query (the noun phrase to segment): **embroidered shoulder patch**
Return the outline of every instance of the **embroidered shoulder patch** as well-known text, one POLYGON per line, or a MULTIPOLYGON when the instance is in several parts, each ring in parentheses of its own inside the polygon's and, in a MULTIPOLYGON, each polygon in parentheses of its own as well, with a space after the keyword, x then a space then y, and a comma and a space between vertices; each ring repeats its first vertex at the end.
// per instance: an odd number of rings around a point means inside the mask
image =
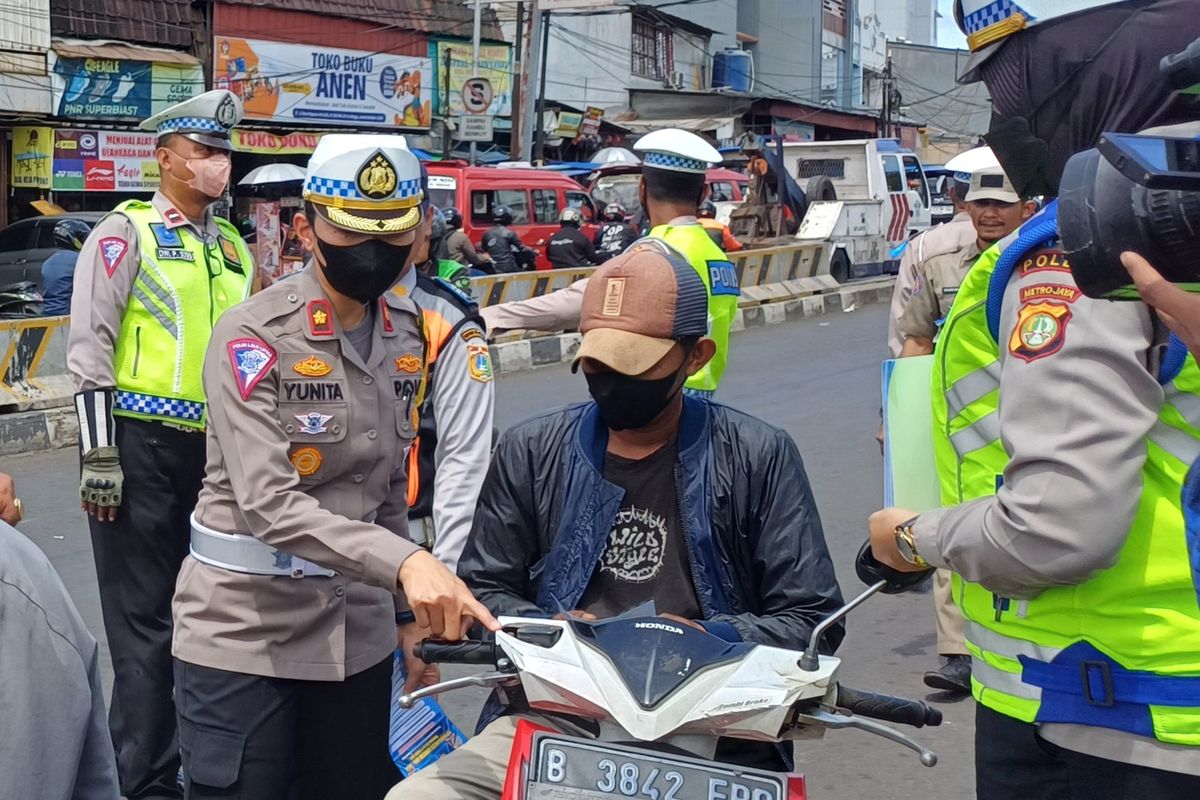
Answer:
POLYGON ((1061 300, 1072 304, 1082 293, 1076 288, 1059 284, 1038 284, 1033 286, 1025 287, 1020 290, 1020 300, 1022 304, 1037 300, 1061 300))
POLYGON ((481 331, 478 328, 470 327, 460 331, 460 338, 465 342, 471 342, 475 340, 483 341, 484 337, 481 331))
POLYGON ((263 341, 250 338, 242 338, 229 342, 227 348, 232 368, 242 399, 246 401, 257 384, 276 361, 275 351, 263 341))
POLYGON ((310 336, 331 336, 335 334, 331 305, 326 299, 315 299, 308 302, 307 308, 310 336))
POLYGON ((107 275, 111 279, 116 269, 129 247, 127 241, 118 237, 105 237, 99 241, 99 250, 107 275))
POLYGON ((470 378, 479 382, 487 383, 493 379, 493 370, 488 346, 484 343, 467 342, 468 369, 470 378))
POLYGON ((1027 255, 1022 261, 1018 271, 1022 275, 1038 271, 1048 271, 1069 272, 1070 268, 1068 260, 1062 252, 1056 249, 1044 249, 1027 255))
POLYGON ((1009 352, 1027 363, 1053 354, 1061 349, 1066 337, 1066 328, 1071 316, 1071 310, 1064 303, 1052 300, 1030 302, 1021 307, 1015 327, 1010 337, 1009 352))

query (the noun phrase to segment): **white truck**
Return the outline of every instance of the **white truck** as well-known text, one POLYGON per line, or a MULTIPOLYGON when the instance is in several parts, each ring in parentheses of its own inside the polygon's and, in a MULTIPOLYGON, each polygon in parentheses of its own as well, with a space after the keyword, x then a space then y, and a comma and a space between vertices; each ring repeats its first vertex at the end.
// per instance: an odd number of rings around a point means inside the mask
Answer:
POLYGON ((899 260, 891 253, 913 234, 929 227, 931 202, 928 182, 918 156, 893 139, 852 140, 790 143, 783 144, 784 160, 787 171, 807 193, 809 204, 795 237, 807 244, 825 242, 831 245, 830 273, 837 281, 895 271, 899 260))

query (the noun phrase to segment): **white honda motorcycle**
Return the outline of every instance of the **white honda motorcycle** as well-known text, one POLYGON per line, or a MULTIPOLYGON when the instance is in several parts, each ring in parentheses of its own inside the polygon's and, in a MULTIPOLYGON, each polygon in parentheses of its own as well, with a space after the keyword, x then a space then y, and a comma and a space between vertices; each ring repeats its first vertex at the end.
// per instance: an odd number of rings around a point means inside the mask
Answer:
POLYGON ((911 589, 928 578, 928 573, 899 573, 878 564, 864 547, 855 566, 871 587, 818 625, 805 652, 745 643, 730 643, 707 633, 635 610, 616 618, 594 622, 503 617, 494 641, 451 643, 428 639, 417 646, 417 655, 427 662, 490 665, 493 671, 442 682, 400 697, 400 705, 406 708, 421 698, 472 685, 520 691, 530 710, 585 718, 600 724, 597 738, 580 738, 525 725, 519 728, 503 800, 600 800, 619 797, 649 800, 804 800, 803 777, 713 762, 718 736, 769 742, 822 737, 826 729, 858 728, 912 748, 927 767, 936 765, 936 755, 909 736, 869 718, 918 727, 941 724, 941 712, 921 702, 854 690, 838 684, 839 658, 817 654, 819 639, 829 627, 878 591, 894 593, 911 589))

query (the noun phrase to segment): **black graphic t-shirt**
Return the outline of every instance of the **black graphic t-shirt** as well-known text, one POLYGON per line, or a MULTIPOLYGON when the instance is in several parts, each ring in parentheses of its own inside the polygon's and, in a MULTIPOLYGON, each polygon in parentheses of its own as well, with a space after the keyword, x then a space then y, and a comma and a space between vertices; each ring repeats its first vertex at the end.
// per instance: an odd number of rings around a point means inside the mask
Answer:
POLYGON ((608 453, 605 459, 604 478, 625 490, 625 496, 604 550, 578 607, 601 618, 617 615, 652 598, 659 612, 671 613, 690 619, 699 619, 701 615, 694 587, 687 544, 684 540, 675 477, 677 442, 673 440, 659 450, 642 460, 631 460, 608 453))

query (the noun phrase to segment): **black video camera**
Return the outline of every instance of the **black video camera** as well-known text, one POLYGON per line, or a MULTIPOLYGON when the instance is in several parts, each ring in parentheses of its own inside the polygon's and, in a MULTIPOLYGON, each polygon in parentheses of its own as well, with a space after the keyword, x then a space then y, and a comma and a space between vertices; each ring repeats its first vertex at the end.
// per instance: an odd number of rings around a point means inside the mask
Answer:
MULTIPOLYGON (((1097 147, 1074 154, 1066 163, 1060 185, 1058 223, 1062 245, 1079 288, 1090 297, 1118 300, 1138 300, 1137 290, 1120 261, 1121 253, 1130 249, 1144 256, 1165 278, 1187 290, 1200 293, 1200 122, 1177 125, 1156 133, 1103 133, 1097 147)), ((1180 53, 1164 58, 1159 68, 1176 89, 1189 93, 1200 93, 1200 39, 1180 53)))

